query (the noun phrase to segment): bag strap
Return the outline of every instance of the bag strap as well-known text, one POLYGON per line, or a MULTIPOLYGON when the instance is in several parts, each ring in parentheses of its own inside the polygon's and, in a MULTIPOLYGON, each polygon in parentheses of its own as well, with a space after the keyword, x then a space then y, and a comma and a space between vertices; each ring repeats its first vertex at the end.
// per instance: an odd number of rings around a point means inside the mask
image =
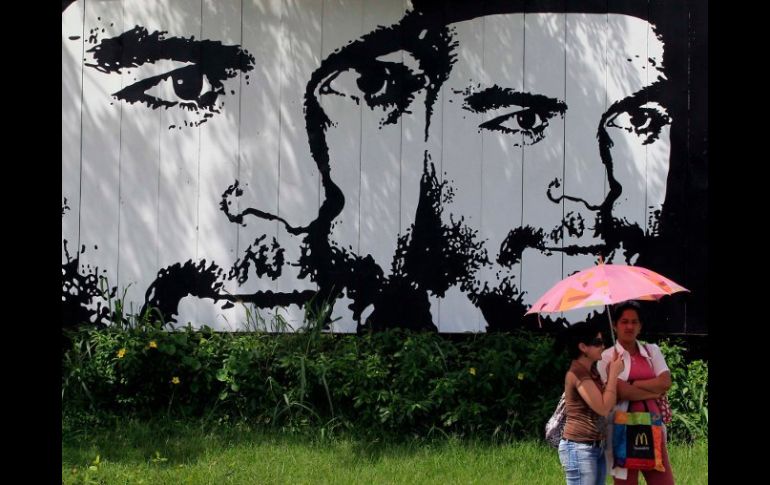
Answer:
POLYGON ((648 355, 648 359, 651 360, 652 360, 651 352, 650 351, 648 345, 648 343, 644 343, 643 347, 644 347, 648 355))
POLYGON ((647 359, 646 359, 653 373, 655 373, 655 371, 654 367, 652 363, 652 356, 647 343, 646 342, 643 346, 648 355, 647 359))

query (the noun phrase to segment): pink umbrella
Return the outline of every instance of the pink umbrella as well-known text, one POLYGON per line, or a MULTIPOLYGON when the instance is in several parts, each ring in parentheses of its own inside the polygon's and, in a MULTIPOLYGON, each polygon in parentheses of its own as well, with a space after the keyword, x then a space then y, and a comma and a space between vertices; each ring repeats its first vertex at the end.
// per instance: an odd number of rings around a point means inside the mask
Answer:
POLYGON ((629 300, 658 300, 664 296, 683 291, 690 292, 686 288, 659 274, 643 267, 622 265, 604 264, 600 262, 598 265, 578 272, 566 278, 558 283, 537 300, 526 314, 537 313, 552 313, 595 306, 604 306, 629 300))

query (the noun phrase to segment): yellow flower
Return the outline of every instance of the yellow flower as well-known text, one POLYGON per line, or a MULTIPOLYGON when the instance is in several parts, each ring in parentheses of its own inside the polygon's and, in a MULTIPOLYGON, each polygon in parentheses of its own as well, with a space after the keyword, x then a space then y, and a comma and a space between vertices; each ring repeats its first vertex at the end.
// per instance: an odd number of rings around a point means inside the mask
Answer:
POLYGON ((173 376, 171 382, 176 385, 180 383, 180 381, 179 377, 175 376, 173 376))
POLYGON ((519 372, 517 375, 517 379, 519 380, 523 380, 525 375, 523 374, 525 373, 519 372))
POLYGON ((117 355, 118 358, 122 358, 125 356, 126 352, 126 348, 122 348, 118 350, 117 355))
POLYGON ((157 345, 156 341, 153 340, 149 342, 149 348, 152 348, 157 349, 158 346, 157 345))
POLYGON ((472 366, 469 370, 469 372, 470 374, 475 376, 476 374, 476 369, 473 367, 472 366))

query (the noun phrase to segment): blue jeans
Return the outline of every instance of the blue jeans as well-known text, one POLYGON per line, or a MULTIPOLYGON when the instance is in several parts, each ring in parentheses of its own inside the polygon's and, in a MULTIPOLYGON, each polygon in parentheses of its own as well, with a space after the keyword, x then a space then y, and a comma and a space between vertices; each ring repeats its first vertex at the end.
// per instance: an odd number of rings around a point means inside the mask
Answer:
POLYGON ((567 485, 605 485, 607 470, 603 446, 594 446, 590 444, 579 443, 562 439, 559 444, 558 451, 561 464, 566 476, 566 481, 567 485))

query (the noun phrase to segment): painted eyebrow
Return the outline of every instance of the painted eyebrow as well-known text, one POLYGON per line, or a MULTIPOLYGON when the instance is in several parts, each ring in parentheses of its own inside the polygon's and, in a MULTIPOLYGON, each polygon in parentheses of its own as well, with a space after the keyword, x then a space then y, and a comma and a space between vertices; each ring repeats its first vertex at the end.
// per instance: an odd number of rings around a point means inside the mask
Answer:
POLYGON ((86 65, 105 73, 120 73, 123 68, 138 67, 147 63, 152 63, 162 59, 187 62, 198 62, 204 59, 215 68, 223 69, 236 69, 247 71, 252 69, 255 61, 253 56, 237 45, 223 45, 220 41, 196 40, 192 37, 188 38, 178 37, 164 38, 165 31, 156 31, 149 33, 146 28, 138 25, 116 37, 105 39, 86 52, 92 53, 96 64, 86 63, 86 65))
MULTIPOLYGON (((511 106, 534 107, 551 112, 555 112, 563 114, 567 108, 567 104, 557 98, 553 98, 543 95, 517 91, 510 88, 504 88, 497 85, 492 86, 465 96, 464 101, 463 109, 476 113, 481 113, 498 108, 511 106)), ((464 92, 470 91, 470 88, 464 92)))
POLYGON ((665 106, 662 96, 662 89, 666 80, 656 80, 653 84, 649 85, 630 95, 613 103, 607 110, 602 118, 603 124, 608 118, 617 113, 623 112, 627 110, 648 102, 656 102, 665 106))

